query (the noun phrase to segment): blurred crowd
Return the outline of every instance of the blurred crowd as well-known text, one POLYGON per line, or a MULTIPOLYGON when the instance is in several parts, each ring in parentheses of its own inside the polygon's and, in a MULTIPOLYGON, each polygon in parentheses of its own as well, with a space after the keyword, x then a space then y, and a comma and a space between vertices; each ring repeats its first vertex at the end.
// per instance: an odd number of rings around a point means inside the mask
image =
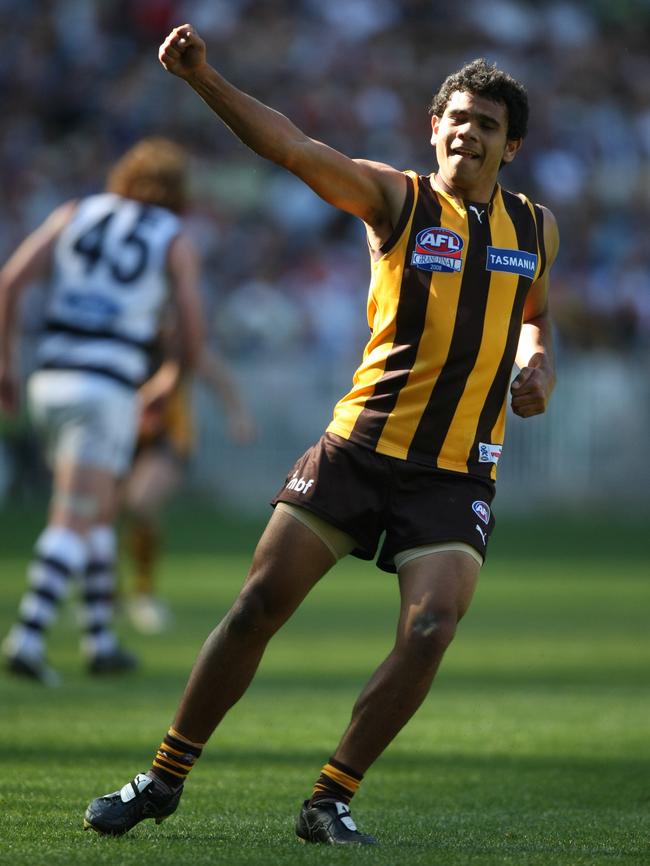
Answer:
MULTIPOLYGON (((322 203, 294 178, 253 156, 223 128, 184 83, 166 74, 157 61, 157 46, 172 26, 190 20, 208 42, 209 60, 236 84, 289 116, 308 133, 347 153, 429 173, 433 168, 428 109, 431 96, 446 75, 477 55, 496 62, 528 85, 532 111, 529 138, 514 164, 503 172, 502 183, 552 207, 560 223, 562 246, 554 280, 553 305, 562 347, 626 352, 648 343, 650 335, 650 119, 650 0, 562 0, 546 3, 505 0, 469 0, 455 4, 426 0, 22 0, 0 0, 0 27, 5 36, 0 57, 0 95, 4 112, 0 133, 0 260, 59 202, 101 189, 108 164, 139 136, 163 133, 186 145, 192 155, 195 202, 187 224, 206 261, 204 293, 215 335, 230 356, 311 351, 325 358, 351 351, 355 357, 366 333, 362 314, 368 280, 368 262, 361 225, 322 203)), ((25 303, 25 326, 38 328, 40 304, 25 303)))

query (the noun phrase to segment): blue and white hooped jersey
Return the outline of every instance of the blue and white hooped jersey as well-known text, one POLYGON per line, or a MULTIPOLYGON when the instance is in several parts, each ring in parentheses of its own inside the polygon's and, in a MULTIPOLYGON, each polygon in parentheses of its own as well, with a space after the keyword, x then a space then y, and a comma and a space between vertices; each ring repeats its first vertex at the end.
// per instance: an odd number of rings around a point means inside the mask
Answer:
POLYGON ((54 251, 54 272, 48 299, 44 334, 39 347, 38 358, 40 368, 86 370, 103 374, 134 387, 139 386, 149 373, 149 351, 159 329, 161 314, 168 297, 166 266, 169 244, 180 231, 180 219, 168 210, 121 197, 111 193, 102 193, 81 200, 71 220, 61 234, 54 251))

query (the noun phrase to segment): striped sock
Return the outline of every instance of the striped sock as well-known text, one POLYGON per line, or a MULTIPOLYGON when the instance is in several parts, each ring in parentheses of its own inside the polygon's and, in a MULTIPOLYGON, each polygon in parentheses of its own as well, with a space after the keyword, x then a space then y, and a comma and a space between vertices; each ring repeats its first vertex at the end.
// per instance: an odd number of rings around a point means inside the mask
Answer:
POLYGON ((152 764, 152 774, 163 781, 172 788, 177 788, 182 785, 197 759, 200 757, 204 744, 198 744, 187 739, 172 727, 170 728, 158 749, 152 764))
POLYGON ((82 604, 80 612, 80 622, 83 629, 82 651, 89 658, 111 654, 117 649, 118 643, 112 624, 115 604, 115 583, 116 538, 114 528, 109 525, 94 525, 87 534, 89 557, 83 579, 82 604))
POLYGON ((321 770, 320 775, 313 788, 310 804, 314 804, 321 800, 332 799, 348 804, 360 786, 363 776, 351 768, 331 757, 321 770))
POLYGON ((52 526, 44 529, 38 538, 28 572, 29 587, 21 601, 19 611, 19 620, 13 627, 7 640, 10 653, 24 653, 37 656, 43 654, 45 634, 49 626, 54 622, 61 603, 69 591, 73 578, 86 567, 87 549, 85 538, 62 526, 52 526))

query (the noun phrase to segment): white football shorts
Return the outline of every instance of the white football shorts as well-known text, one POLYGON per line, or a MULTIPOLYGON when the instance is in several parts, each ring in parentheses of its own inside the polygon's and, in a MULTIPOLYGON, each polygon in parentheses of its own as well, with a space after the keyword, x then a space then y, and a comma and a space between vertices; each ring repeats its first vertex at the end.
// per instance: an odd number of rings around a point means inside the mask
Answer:
POLYGON ((130 468, 136 441, 139 413, 137 391, 99 374, 80 371, 56 370, 40 370, 31 375, 27 384, 27 399, 29 411, 35 427, 45 444, 46 459, 51 466, 64 461, 105 469, 117 476, 122 475, 130 468))

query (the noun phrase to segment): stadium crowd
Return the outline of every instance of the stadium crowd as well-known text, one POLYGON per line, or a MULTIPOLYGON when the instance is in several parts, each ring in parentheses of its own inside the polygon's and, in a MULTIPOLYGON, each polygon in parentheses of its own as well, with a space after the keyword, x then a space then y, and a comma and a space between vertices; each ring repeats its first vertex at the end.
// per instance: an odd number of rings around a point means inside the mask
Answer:
MULTIPOLYGON (((350 155, 370 158, 429 173, 433 154, 427 143, 427 103, 446 71, 478 55, 493 60, 527 83, 533 108, 529 138, 517 161, 503 173, 504 186, 524 190, 556 212, 562 232, 562 248, 555 270, 554 307, 561 347, 626 351, 647 343, 650 336, 650 255, 646 238, 650 215, 650 4, 645 0, 563 0, 542 4, 520 0, 470 0, 458 5, 429 0, 116 0, 110 3, 81 0, 0 0, 0 26, 7 35, 0 60, 0 95, 4 109, 0 131, 1 259, 60 201, 97 190, 98 171, 140 135, 166 134, 191 148, 199 204, 188 218, 189 228, 206 261, 205 296, 220 343, 231 356, 309 349, 326 357, 357 347, 358 315, 350 314, 364 300, 369 271, 357 223, 322 203, 297 181, 257 159, 215 122, 198 100, 185 98, 182 82, 169 82, 156 59, 158 43, 171 26, 190 19, 207 36, 213 61, 238 85, 290 116, 299 126, 350 155)), ((25 303, 26 327, 39 327, 39 304, 25 303)))

